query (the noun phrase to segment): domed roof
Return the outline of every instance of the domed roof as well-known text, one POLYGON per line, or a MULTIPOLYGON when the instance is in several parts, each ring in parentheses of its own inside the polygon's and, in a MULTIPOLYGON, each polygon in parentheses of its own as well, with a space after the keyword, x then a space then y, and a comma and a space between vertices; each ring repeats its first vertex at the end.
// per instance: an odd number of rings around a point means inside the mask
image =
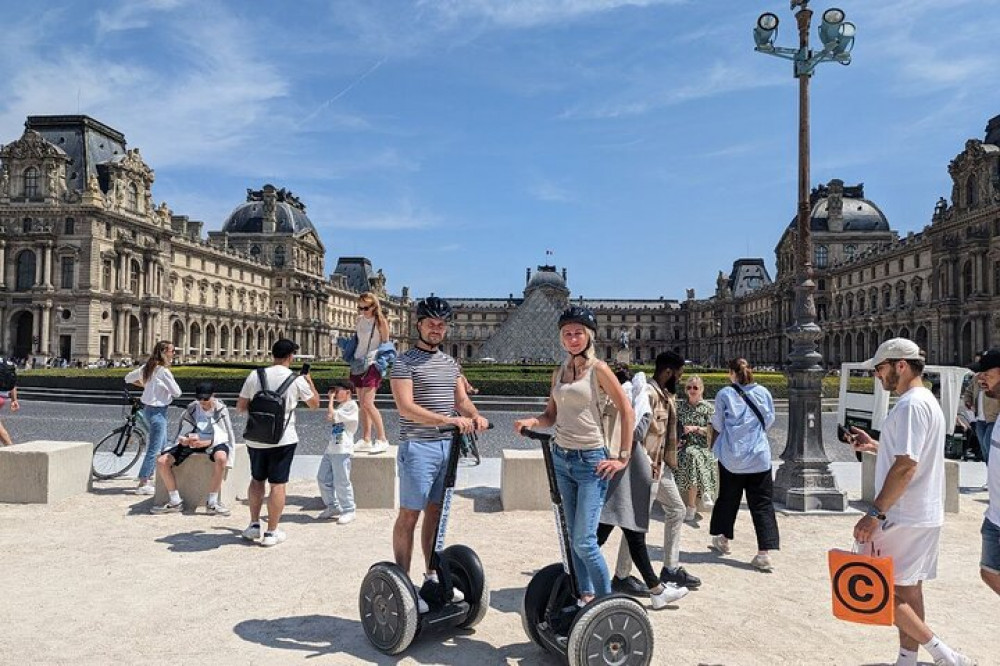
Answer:
POLYGON ((248 189, 247 201, 237 206, 228 217, 223 226, 222 231, 232 233, 263 233, 266 197, 274 202, 275 233, 297 233, 305 231, 315 232, 315 228, 305 212, 305 205, 285 189, 277 190, 268 184, 263 190, 255 191, 248 189))
MULTIPOLYGON (((811 214, 811 231, 831 232, 829 223, 831 188, 835 183, 840 195, 840 204, 841 229, 846 232, 889 231, 890 227, 886 217, 874 203, 864 197, 863 184, 852 186, 844 186, 841 180, 830 181, 832 186, 820 185, 812 191, 810 199, 813 206, 811 214)), ((794 217, 789 225, 789 229, 794 229, 798 221, 794 217)))
POLYGON ((525 288, 525 293, 541 287, 545 287, 552 288, 564 291, 568 291, 565 280, 556 270, 555 266, 539 266, 536 272, 531 276, 525 288))

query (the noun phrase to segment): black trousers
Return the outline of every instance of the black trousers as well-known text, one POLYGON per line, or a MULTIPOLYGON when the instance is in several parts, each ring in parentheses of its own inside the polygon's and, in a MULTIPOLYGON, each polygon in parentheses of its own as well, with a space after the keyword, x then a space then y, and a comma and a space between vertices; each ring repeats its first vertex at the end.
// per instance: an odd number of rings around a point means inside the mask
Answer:
POLYGON ((729 539, 734 539, 733 530, 744 492, 747 500, 757 538, 758 550, 779 550, 779 533, 773 503, 773 483, 771 469, 759 473, 737 474, 730 472, 720 463, 719 468, 719 492, 711 515, 710 535, 722 535, 729 539))
MULTIPOLYGON (((639 532, 624 528, 622 529, 631 557, 646 585, 651 589, 660 585, 660 581, 654 572, 649 557, 644 532, 639 532)), ((600 523, 597 532, 597 536, 599 547, 604 545, 615 526, 608 524, 600 523)))

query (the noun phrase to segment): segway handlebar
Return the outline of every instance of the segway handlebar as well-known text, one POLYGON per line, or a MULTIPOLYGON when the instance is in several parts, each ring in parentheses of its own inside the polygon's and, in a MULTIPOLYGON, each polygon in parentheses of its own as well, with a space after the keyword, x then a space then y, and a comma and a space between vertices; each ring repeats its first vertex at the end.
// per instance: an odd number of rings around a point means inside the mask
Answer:
MULTIPOLYGON (((439 433, 446 434, 452 434, 458 431, 458 426, 453 425, 445 425, 437 426, 436 428, 439 433)), ((486 430, 493 429, 494 425, 492 423, 488 423, 486 430)))
POLYGON ((520 430, 520 434, 525 437, 543 442, 549 442, 554 436, 550 433, 545 433, 524 428, 520 430))

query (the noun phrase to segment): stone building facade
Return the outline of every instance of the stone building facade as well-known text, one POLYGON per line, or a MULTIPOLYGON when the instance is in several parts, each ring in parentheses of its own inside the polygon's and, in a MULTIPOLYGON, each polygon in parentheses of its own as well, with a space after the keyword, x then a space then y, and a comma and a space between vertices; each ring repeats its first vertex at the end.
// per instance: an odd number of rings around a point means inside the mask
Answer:
POLYGON ((370 289, 381 296, 394 334, 405 339, 411 307, 405 289, 399 298, 385 293, 385 276, 362 257, 342 257, 332 275, 324 276, 325 249, 300 200, 287 191, 267 184, 260 190, 248 190, 247 201, 237 206, 220 230, 203 235, 203 223, 172 212, 165 203, 154 205, 151 187, 155 176, 137 149, 128 149, 123 134, 87 116, 29 116, 23 136, 0 149, 0 350, 15 357, 65 358, 69 362, 141 358, 148 354, 158 339, 173 340, 180 361, 231 360, 264 361, 274 340, 286 336, 298 341, 303 354, 326 358, 338 356, 335 338, 352 332, 358 293, 370 289))
MULTIPOLYGON (((919 232, 898 236, 875 204, 864 198, 864 188, 835 180, 814 190, 812 216, 817 316, 825 334, 820 350, 828 366, 869 358, 883 340, 897 336, 910 337, 926 350, 930 363, 967 364, 977 350, 1000 344, 1000 116, 990 119, 984 140, 970 139, 948 168, 953 184, 950 199, 940 198, 927 225, 919 232)), ((713 365, 735 356, 745 356, 757 365, 782 367, 790 350, 784 332, 790 322, 794 297, 793 249, 795 233, 793 220, 775 248, 778 271, 775 281, 739 296, 733 292, 732 280, 721 280, 713 298, 698 300, 691 293, 683 305, 687 318, 688 356, 713 365)))

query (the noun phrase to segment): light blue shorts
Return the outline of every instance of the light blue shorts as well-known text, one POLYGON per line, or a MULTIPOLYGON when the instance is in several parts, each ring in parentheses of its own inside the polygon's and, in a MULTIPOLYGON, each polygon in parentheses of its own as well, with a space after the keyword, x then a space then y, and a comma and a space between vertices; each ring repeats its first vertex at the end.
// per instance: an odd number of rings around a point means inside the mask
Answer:
POLYGON ((440 504, 443 500, 445 479, 451 444, 451 438, 428 442, 405 441, 399 444, 397 455, 399 482, 400 506, 409 510, 424 511, 429 503, 440 504))
POLYGON ((993 574, 1000 574, 1000 526, 995 525, 988 519, 985 518, 981 528, 982 540, 981 568, 993 574))

